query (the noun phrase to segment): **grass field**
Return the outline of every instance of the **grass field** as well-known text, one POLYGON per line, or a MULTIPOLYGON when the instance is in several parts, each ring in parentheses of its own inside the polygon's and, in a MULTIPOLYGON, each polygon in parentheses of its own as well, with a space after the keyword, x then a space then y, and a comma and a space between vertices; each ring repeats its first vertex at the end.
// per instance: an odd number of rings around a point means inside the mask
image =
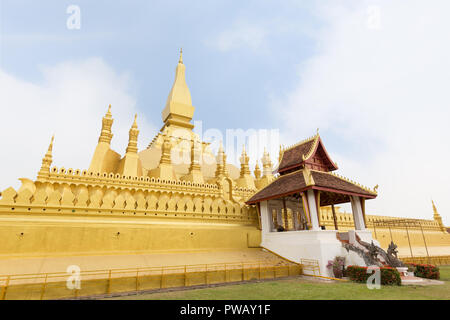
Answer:
POLYGON ((443 266, 440 268, 441 274, 441 280, 445 282, 445 285, 420 286, 403 286, 397 287, 383 286, 378 291, 377 289, 369 290, 365 284, 360 284, 349 282, 324 282, 311 279, 293 279, 233 285, 220 287, 147 294, 111 298, 115 299, 152 300, 195 300, 199 299, 210 300, 238 300, 245 299, 256 300, 260 299, 277 300, 325 299, 330 300, 402 300, 429 299, 437 299, 450 300, 450 266, 443 266))

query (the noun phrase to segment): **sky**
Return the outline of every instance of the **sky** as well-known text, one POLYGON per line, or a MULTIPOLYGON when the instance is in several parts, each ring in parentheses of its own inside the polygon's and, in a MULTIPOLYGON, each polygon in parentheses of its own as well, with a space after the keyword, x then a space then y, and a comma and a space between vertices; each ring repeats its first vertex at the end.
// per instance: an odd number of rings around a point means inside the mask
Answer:
MULTIPOLYGON (((290 145, 315 134, 318 127, 328 152, 339 165, 338 173, 369 187, 379 186, 377 200, 367 201, 367 213, 380 215, 432 219, 431 198, 435 202, 445 224, 450 226, 450 174, 444 164, 450 156, 449 137, 450 74, 449 1, 388 0, 258 1, 46 1, 0 0, 0 191, 12 186, 17 189, 21 177, 35 178, 51 137, 54 133, 53 165, 83 169, 88 167, 100 132, 101 118, 111 103, 114 118, 112 148, 123 155, 128 141, 128 131, 137 112, 138 116, 140 150, 144 149, 162 126, 161 114, 173 81, 180 48, 182 47, 187 81, 195 108, 194 121, 201 121, 201 130, 216 129, 225 134, 226 130, 266 130, 277 133, 275 142, 267 146, 276 165, 279 144, 290 145)), ((260 147, 251 157, 251 168, 263 152, 260 147)), ((231 161, 237 163, 238 151, 231 161)))

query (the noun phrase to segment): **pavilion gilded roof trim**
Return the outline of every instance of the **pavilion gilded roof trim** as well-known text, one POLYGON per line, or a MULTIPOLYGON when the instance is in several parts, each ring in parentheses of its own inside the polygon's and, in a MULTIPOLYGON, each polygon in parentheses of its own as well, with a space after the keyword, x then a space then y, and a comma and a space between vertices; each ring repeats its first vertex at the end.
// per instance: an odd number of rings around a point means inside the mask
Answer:
POLYGON ((319 133, 317 131, 316 135, 309 137, 305 139, 290 146, 286 147, 282 147, 282 151, 281 149, 282 154, 284 154, 284 152, 292 149, 300 145, 304 144, 313 140, 316 139, 315 143, 313 145, 309 151, 308 154, 310 157, 312 153, 314 149, 314 148, 318 142, 319 133))
MULTIPOLYGON (((246 203, 252 203, 261 201, 265 199, 270 199, 277 194, 269 194, 272 192, 267 193, 268 190, 273 189, 279 180, 289 181, 289 177, 296 174, 301 180, 296 187, 291 186, 279 193, 280 195, 310 187, 315 188, 322 188, 327 186, 323 184, 323 181, 315 181, 314 175, 318 178, 322 175, 329 175, 355 187, 356 187, 360 190, 352 190, 344 185, 334 187, 338 190, 354 193, 361 193, 361 191, 366 192, 366 196, 373 197, 377 196, 377 185, 373 190, 350 179, 334 173, 332 172, 326 172, 305 168, 298 170, 279 176, 268 185, 260 190, 249 199, 248 199, 246 203)), ((275 188, 279 188, 277 185, 275 188)))
POLYGON ((329 174, 334 176, 342 180, 352 184, 374 195, 378 195, 377 191, 378 187, 378 185, 377 185, 372 189, 371 189, 368 187, 360 184, 346 177, 345 177, 333 172, 321 172, 324 173, 329 174))

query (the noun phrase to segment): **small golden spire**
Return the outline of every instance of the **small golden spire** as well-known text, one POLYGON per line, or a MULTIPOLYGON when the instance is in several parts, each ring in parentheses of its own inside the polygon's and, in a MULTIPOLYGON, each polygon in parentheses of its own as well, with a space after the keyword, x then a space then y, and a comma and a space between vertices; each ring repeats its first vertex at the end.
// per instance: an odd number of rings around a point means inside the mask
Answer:
POLYGON ((52 163, 52 152, 54 139, 54 135, 52 135, 51 141, 49 146, 48 149, 48 150, 42 160, 42 163, 40 171, 38 173, 38 178, 42 178, 48 176, 48 175, 50 171, 50 167, 52 163))
POLYGON ((183 64, 182 53, 182 48, 180 48, 180 54, 179 63, 182 64, 183 64))
POLYGON ((132 153, 137 153, 138 149, 137 147, 138 137, 139 132, 137 124, 137 114, 135 114, 134 121, 129 131, 129 140, 128 145, 126 151, 127 153, 131 152, 132 153))

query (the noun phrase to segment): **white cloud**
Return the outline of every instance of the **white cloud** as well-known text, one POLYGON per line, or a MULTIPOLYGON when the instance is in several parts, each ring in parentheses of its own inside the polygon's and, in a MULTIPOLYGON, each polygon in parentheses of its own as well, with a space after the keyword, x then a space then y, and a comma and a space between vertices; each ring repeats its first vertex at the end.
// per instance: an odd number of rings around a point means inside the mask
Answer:
POLYGON ((131 90, 132 82, 128 74, 118 74, 100 58, 93 58, 82 61, 60 63, 54 66, 42 68, 42 82, 32 83, 18 78, 0 70, 0 137, 1 163, 0 170, 0 191, 10 186, 17 188, 20 184, 17 179, 23 177, 34 179, 41 165, 41 160, 47 150, 52 134, 55 134, 53 153, 53 164, 59 167, 87 169, 94 151, 101 128, 101 120, 107 110, 108 103, 112 105, 112 113, 114 118, 112 148, 123 155, 128 141, 128 133, 134 118, 134 114, 138 112, 138 125, 140 130, 139 147, 143 148, 149 143, 155 131, 153 126, 139 113, 131 90))
POLYGON ((319 53, 299 66, 299 82, 294 90, 274 103, 275 113, 280 115, 279 108, 284 108, 283 121, 287 127, 282 134, 290 142, 309 135, 319 126, 325 140, 333 135, 344 141, 338 150, 329 150, 335 157, 342 169, 342 173, 370 186, 380 185, 378 198, 368 202, 368 212, 384 215, 426 218, 432 218, 431 200, 432 196, 446 224, 450 226, 450 174, 447 168, 450 151, 448 142, 450 138, 449 112, 450 100, 450 44, 448 40, 450 3, 446 1, 435 1, 428 3, 421 1, 375 1, 380 13, 379 27, 371 28, 373 9, 371 2, 360 2, 348 7, 330 1, 318 11, 327 27, 315 34, 319 53), (366 154, 350 152, 346 145, 364 146, 369 143, 366 154))
POLYGON ((234 50, 238 48, 249 48, 253 50, 257 50, 264 46, 265 40, 268 34, 267 30, 265 29, 263 25, 256 24, 245 21, 236 21, 229 29, 225 30, 218 34, 215 38, 208 41, 208 44, 216 48, 221 51, 227 51, 234 50))

